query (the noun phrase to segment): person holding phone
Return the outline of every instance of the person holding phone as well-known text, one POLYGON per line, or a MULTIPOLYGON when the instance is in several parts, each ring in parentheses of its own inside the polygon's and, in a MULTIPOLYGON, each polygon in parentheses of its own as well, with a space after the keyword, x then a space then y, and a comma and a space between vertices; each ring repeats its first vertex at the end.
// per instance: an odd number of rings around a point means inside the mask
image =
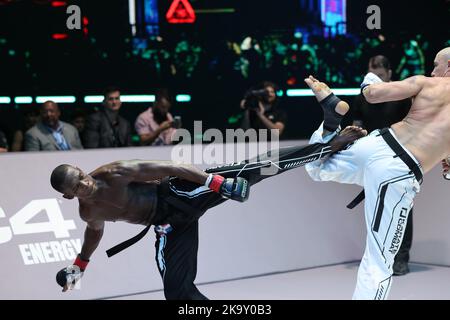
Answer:
POLYGON ((172 138, 177 129, 181 127, 181 117, 173 117, 169 112, 171 105, 170 100, 167 94, 161 93, 156 95, 155 104, 139 115, 135 123, 135 129, 139 136, 141 145, 168 145, 172 144, 172 138))

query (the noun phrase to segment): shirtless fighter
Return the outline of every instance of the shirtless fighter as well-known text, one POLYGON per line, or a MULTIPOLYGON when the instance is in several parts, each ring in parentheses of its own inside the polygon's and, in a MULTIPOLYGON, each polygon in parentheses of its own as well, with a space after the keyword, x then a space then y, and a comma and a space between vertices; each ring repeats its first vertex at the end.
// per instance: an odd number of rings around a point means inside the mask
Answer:
MULTIPOLYGON (((334 181, 344 183, 363 185, 365 192, 365 214, 367 233, 366 248, 358 272, 357 282, 353 299, 386 299, 392 282, 392 267, 395 255, 402 241, 405 225, 415 196, 420 190, 422 176, 450 154, 450 47, 442 50, 436 56, 432 78, 421 76, 414 76, 403 81, 383 82, 373 73, 367 74, 361 86, 363 94, 369 103, 377 103, 400 100, 410 97, 415 98, 410 111, 404 119, 388 128, 373 131, 368 136, 358 140, 348 148, 323 161, 316 161, 306 165, 306 170, 313 179, 319 181, 334 181)), ((311 77, 305 80, 320 101, 325 99, 334 100, 336 104, 340 100, 333 96, 327 85, 311 77)), ((310 143, 323 143, 334 137, 335 133, 325 130, 321 126, 312 136, 310 143)), ((443 161, 443 175, 448 173, 448 165, 443 161)))
MULTIPOLYGON (((250 186, 268 177, 261 169, 275 166, 279 174, 336 152, 367 133, 360 128, 348 127, 342 131, 340 135, 328 143, 319 143, 311 145, 282 148, 278 150, 278 155, 276 161, 270 151, 251 160, 247 160, 240 163, 213 168, 202 171, 192 166, 176 164, 171 162, 138 160, 118 161, 102 166, 88 174, 74 166, 64 164, 55 168, 51 175, 51 185, 67 199, 78 198, 80 217, 87 223, 82 248, 74 263, 58 272, 57 281, 63 288, 63 292, 73 288, 84 272, 91 256, 98 246, 103 234, 105 221, 123 221, 147 226, 139 235, 107 251, 108 256, 114 255, 142 238, 151 226, 155 224, 156 242, 156 262, 163 280, 165 299, 207 299, 194 284, 197 266, 198 236, 198 219, 209 209, 229 199, 244 201, 248 198, 250 186)), ((325 122, 334 132, 339 124, 336 120, 350 108, 344 103, 333 109, 325 108, 325 122)))

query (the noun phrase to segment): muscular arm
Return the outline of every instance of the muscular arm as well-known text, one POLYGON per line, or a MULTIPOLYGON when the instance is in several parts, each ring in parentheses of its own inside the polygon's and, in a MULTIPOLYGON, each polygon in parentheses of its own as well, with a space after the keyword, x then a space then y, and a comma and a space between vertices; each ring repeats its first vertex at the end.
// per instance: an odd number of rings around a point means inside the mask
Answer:
POLYGON ((84 240, 81 251, 80 256, 82 260, 89 260, 91 256, 98 246, 103 235, 104 225, 104 221, 89 221, 85 230, 84 236, 84 240))
POLYGON ((425 78, 424 76, 413 76, 402 81, 386 82, 372 84, 368 86, 363 89, 363 94, 366 99, 368 103, 379 103, 383 102, 392 101, 402 100, 407 98, 416 96, 420 91, 423 87, 425 78))
POLYGON ((208 174, 190 165, 178 164, 168 161, 155 161, 133 160, 128 161, 120 161, 114 164, 112 170, 112 174, 118 174, 128 181, 141 182, 156 180, 169 176, 175 176, 195 183, 204 184, 208 176, 208 174))

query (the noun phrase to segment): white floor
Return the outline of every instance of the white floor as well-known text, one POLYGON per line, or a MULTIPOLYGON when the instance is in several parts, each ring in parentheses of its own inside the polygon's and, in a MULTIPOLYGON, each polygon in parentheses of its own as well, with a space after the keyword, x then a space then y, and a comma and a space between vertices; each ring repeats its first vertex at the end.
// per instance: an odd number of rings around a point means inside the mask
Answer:
MULTIPOLYGON (((343 264, 282 273, 243 279, 231 280, 207 284, 197 284, 200 291, 212 300, 346 300, 351 298, 355 283, 358 263, 343 264)), ((450 299, 450 267, 410 263, 410 274, 394 277, 389 300, 433 300, 450 299)), ((157 291, 112 298, 110 299, 130 300, 164 300, 163 291, 157 291)))

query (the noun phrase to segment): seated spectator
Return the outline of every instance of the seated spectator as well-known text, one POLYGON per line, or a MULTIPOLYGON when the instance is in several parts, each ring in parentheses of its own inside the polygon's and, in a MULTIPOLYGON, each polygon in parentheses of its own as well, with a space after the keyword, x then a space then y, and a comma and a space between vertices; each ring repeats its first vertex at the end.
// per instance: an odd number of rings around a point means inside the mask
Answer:
POLYGON ((20 129, 16 130, 14 133, 12 142, 11 151, 17 152, 25 150, 24 141, 25 132, 26 132, 38 122, 39 118, 39 109, 33 107, 25 110, 23 117, 23 123, 20 129))
POLYGON ((83 109, 78 109, 74 111, 71 117, 71 124, 77 129, 80 136, 81 138, 83 135, 83 133, 85 128, 87 115, 86 114, 83 109))
POLYGON ((154 106, 149 108, 138 116, 135 123, 135 128, 140 138, 141 145, 168 145, 172 144, 172 138, 176 131, 176 127, 180 126, 174 121, 172 116, 169 112, 171 105, 170 101, 167 95, 163 94, 158 94, 155 101, 154 106))
POLYGON ((40 114, 41 118, 39 122, 31 128, 25 133, 25 151, 44 151, 58 150, 63 151, 75 149, 83 149, 78 132, 74 126, 59 120, 60 116, 60 111, 57 103, 50 101, 46 101, 41 105, 40 114))
POLYGON ((7 152, 8 150, 8 145, 6 137, 4 133, 0 129, 0 153, 7 152))
POLYGON ((83 140, 85 148, 101 148, 124 147, 131 146, 131 129, 130 124, 126 119, 119 115, 119 111, 121 107, 122 103, 120 99, 120 90, 115 87, 109 87, 105 89, 104 94, 103 106, 101 110, 91 115, 87 119, 83 135, 84 139, 83 140))

